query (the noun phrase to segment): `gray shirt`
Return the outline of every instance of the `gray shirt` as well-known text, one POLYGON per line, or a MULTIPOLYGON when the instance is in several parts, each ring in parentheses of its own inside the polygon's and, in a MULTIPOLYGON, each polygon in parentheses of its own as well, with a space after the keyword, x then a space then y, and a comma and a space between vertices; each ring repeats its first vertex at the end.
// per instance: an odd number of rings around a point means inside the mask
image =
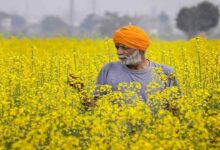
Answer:
POLYGON ((146 89, 147 91, 147 85, 153 81, 157 81, 157 82, 160 86, 160 90, 162 90, 166 88, 167 87, 174 86, 178 86, 177 82, 175 77, 169 77, 174 73, 174 69, 171 67, 166 65, 160 64, 155 63, 151 61, 148 62, 150 62, 148 67, 142 70, 132 70, 127 67, 127 66, 119 62, 114 62, 106 64, 101 70, 98 76, 96 83, 98 85, 103 85, 107 84, 112 86, 112 90, 115 91, 119 90, 118 85, 123 82, 128 83, 134 82, 138 82, 141 84, 141 88, 139 92, 138 91, 138 95, 142 97, 143 101, 146 102, 147 100, 147 94, 146 89), (161 68, 161 71, 168 77, 166 82, 163 82, 156 77, 155 74, 155 69, 153 68, 161 68))

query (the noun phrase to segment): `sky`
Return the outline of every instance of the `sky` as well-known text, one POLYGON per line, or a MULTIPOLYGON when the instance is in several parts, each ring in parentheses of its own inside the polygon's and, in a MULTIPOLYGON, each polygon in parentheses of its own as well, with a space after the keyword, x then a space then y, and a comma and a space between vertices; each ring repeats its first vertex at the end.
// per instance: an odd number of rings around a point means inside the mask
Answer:
MULTIPOLYGON (((133 15, 142 15, 140 14, 154 15, 158 14, 162 11, 166 12, 169 15, 171 19, 175 20, 177 14, 179 10, 183 7, 190 7, 197 4, 204 0, 72 0, 74 3, 74 15, 76 22, 81 22, 85 17, 87 15, 93 12, 97 14, 103 14, 107 11, 116 12, 122 15, 126 14, 133 15)), ((70 8, 70 0, 0 0, 0 11, 11 13, 15 13, 21 15, 30 19, 34 19, 38 20, 41 19, 47 15, 54 15, 59 16, 67 20, 70 18, 69 12, 70 8)), ((220 9, 220 0, 206 0, 216 4, 220 9)))

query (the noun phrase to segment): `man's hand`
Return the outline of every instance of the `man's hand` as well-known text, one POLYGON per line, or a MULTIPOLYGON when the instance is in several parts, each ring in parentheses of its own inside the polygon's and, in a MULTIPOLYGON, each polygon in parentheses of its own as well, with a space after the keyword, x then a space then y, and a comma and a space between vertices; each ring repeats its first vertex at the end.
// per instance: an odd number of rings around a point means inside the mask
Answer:
POLYGON ((67 84, 74 88, 75 89, 79 92, 81 92, 84 88, 84 84, 81 78, 80 77, 73 74, 70 74, 69 77, 68 75, 67 84))
POLYGON ((94 101, 92 101, 89 95, 85 89, 83 88, 85 88, 83 80, 80 77, 73 74, 71 74, 69 76, 68 75, 67 84, 74 88, 75 89, 76 89, 79 95, 83 106, 85 106, 85 108, 87 111, 89 107, 93 107, 95 106, 94 101))

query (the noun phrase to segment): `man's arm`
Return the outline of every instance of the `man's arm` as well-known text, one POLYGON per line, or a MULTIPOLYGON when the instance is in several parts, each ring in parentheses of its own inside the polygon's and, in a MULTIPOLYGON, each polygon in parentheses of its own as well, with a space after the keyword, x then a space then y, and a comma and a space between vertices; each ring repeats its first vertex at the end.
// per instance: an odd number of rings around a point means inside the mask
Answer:
POLYGON ((75 74, 70 74, 67 79, 67 84, 69 85, 77 91, 80 96, 81 101, 86 110, 89 108, 87 107, 94 106, 94 102, 91 99, 88 92, 87 91, 86 89, 85 91, 85 85, 83 79, 78 76, 74 75, 75 74))
MULTIPOLYGON (((168 76, 168 86, 170 87, 175 86, 173 87, 177 87, 178 90, 176 94, 180 96, 182 95, 179 84, 178 83, 177 79, 174 73, 168 76)), ((172 103, 172 106, 171 104, 170 108, 174 116, 178 116, 178 109, 175 103, 172 103)), ((173 98, 173 102, 174 101, 178 98, 173 98)))
POLYGON ((93 93, 93 94, 92 98, 85 88, 85 85, 83 79, 78 76, 71 74, 69 75, 67 80, 67 84, 74 88, 78 93, 80 96, 80 100, 81 98, 82 103, 85 107, 87 110, 90 106, 91 107, 95 106, 95 103, 98 98, 103 94, 99 89, 101 87, 98 85, 103 85, 107 83, 107 80, 106 82, 108 72, 107 70, 107 66, 104 66, 99 73, 99 74, 97 78, 96 83, 97 87, 93 93))
MULTIPOLYGON (((178 90, 176 94, 180 96, 182 95, 178 81, 175 75, 175 72, 173 68, 169 66, 163 65, 162 68, 164 73, 167 77, 167 82, 165 82, 165 88, 172 87, 177 87, 178 90)), ((174 116, 178 116, 178 109, 174 101, 178 98, 173 97, 175 98, 172 99, 172 104, 168 103, 167 105, 167 109, 171 110, 174 116)))

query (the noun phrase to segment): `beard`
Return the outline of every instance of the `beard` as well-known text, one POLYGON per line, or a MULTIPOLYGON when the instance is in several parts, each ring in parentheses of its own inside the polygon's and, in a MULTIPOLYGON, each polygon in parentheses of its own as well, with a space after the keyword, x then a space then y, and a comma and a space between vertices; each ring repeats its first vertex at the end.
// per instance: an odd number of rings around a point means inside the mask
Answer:
POLYGON ((136 51, 132 54, 129 56, 124 55, 120 55, 118 56, 122 64, 127 65, 135 65, 140 63, 141 61, 141 55, 139 51, 138 50, 136 51))

